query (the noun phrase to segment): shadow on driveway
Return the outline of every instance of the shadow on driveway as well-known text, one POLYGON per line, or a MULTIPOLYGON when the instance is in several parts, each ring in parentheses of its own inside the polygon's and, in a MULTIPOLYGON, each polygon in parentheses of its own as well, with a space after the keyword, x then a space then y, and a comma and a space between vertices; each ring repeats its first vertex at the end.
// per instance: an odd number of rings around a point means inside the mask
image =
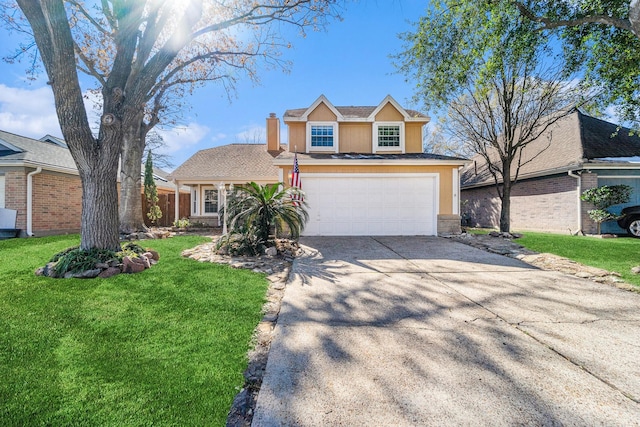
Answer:
POLYGON ((304 238, 307 254, 295 261, 285 295, 254 417, 253 426, 372 425, 596 425, 638 425, 640 418, 640 371, 636 365, 640 357, 640 300, 638 295, 560 274, 538 270, 517 260, 482 251, 449 240, 432 237, 347 237, 343 238, 304 238))

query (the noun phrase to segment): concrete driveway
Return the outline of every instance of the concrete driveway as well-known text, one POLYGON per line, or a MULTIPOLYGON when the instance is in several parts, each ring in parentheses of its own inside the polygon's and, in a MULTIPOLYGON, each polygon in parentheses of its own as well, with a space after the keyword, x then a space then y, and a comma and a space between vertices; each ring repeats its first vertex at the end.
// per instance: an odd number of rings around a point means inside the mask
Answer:
POLYGON ((517 261, 437 237, 347 237, 343 238, 304 238, 301 242, 313 250, 296 261, 286 289, 252 426, 318 426, 513 425, 640 425, 640 295, 555 272, 541 271, 517 261))

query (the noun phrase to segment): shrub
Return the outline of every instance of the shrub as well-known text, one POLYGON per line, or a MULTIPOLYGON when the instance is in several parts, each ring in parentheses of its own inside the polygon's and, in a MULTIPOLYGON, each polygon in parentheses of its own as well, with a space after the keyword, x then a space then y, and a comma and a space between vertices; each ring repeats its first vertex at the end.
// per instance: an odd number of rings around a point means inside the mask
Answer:
POLYGON ((54 268, 55 271, 58 276, 64 276, 64 274, 68 272, 75 273, 93 269, 97 263, 104 263, 117 258, 116 253, 106 249, 91 249, 87 251, 77 248, 69 248, 67 250, 57 254, 52 258, 52 262, 57 262, 54 268))
POLYGON ((190 222, 189 219, 185 218, 181 218, 181 219, 176 220, 173 222, 173 226, 179 228, 186 228, 190 226, 190 222))
POLYGON ((260 237, 255 228, 246 225, 244 226, 235 228, 229 233, 221 237, 216 245, 216 250, 225 250, 227 254, 234 256, 240 256, 244 255, 249 256, 255 256, 261 254, 264 250, 266 246, 266 241, 260 237))
POLYGON ((619 185, 609 186, 606 185, 590 189, 583 192, 580 199, 592 203, 596 208, 587 212, 589 216, 597 225, 597 232, 600 234, 601 223, 619 218, 620 217, 607 210, 608 207, 619 204, 626 203, 630 200, 633 188, 627 185, 619 185))

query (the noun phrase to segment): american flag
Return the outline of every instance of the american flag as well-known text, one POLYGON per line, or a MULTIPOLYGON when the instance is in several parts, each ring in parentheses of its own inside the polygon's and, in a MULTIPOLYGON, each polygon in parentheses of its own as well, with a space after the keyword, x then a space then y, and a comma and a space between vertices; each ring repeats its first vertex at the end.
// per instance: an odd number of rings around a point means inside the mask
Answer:
MULTIPOLYGON (((300 177, 299 167, 298 163, 297 154, 296 152, 294 155, 294 160, 292 176, 291 181, 291 186, 296 188, 300 190, 302 189, 302 185, 300 177)), ((293 205, 299 207, 304 200, 302 194, 293 194, 292 197, 293 205)))

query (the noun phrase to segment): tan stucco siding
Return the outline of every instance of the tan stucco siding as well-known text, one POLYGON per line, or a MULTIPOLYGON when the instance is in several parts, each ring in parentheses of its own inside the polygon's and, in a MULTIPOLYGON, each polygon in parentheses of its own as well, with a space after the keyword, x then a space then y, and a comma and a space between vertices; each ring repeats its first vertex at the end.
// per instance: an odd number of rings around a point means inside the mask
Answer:
POLYGON ((370 123, 339 123, 339 151, 343 153, 372 153, 372 127, 370 123))
POLYGON ((337 120, 336 116, 324 103, 320 103, 308 116, 308 121, 324 121, 333 122, 337 120))
POLYGON ((375 116, 375 120, 379 122, 392 121, 405 121, 403 116, 392 104, 388 103, 378 112, 379 113, 375 116))
MULTIPOLYGON (((454 167, 450 166, 424 165, 426 166, 406 165, 374 165, 370 166, 364 165, 305 165, 301 162, 299 166, 301 174, 308 173, 413 173, 432 173, 439 174, 439 215, 448 215, 453 214, 453 171, 454 167)), ((291 167, 283 167, 285 178, 291 171, 291 167)), ((304 189, 304 179, 302 183, 304 189)))
POLYGON ((422 131, 423 123, 405 123, 405 149, 406 153, 422 153, 423 151, 422 131))
POLYGON ((288 123, 289 131, 288 148, 290 152, 298 151, 299 152, 306 152, 306 123, 302 122, 300 123, 288 123))

